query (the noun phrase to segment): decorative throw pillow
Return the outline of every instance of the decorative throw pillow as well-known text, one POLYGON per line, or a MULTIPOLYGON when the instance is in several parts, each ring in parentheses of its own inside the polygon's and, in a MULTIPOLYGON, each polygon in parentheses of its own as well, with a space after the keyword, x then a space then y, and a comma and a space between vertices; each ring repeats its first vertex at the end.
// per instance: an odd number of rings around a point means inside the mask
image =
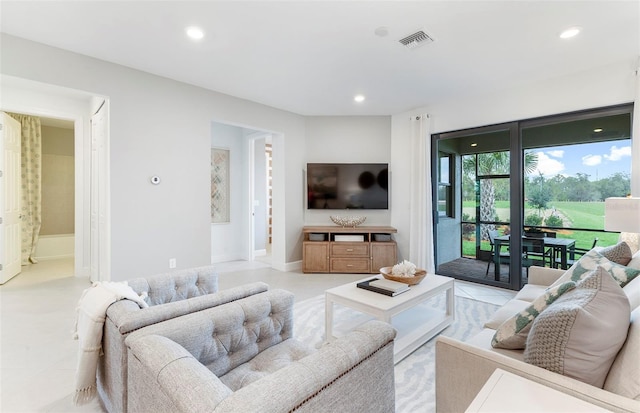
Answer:
POLYGON ((611 366, 618 352, 626 340, 630 317, 629 301, 619 285, 604 268, 599 267, 577 284, 576 288, 564 294, 548 307, 533 321, 524 352, 524 361, 546 369, 584 382, 602 388, 611 366))
POLYGON ((550 287, 554 287, 562 283, 569 281, 579 281, 585 277, 589 272, 595 270, 599 265, 610 274, 618 283, 620 287, 623 287, 640 274, 640 270, 625 266, 617 263, 610 260, 599 252, 595 250, 591 250, 582 257, 571 267, 556 281, 550 287))
POLYGON ((544 293, 533 301, 529 306, 503 322, 497 329, 492 339, 491 344, 493 348, 517 349, 521 349, 525 348, 526 341, 533 321, 540 313, 563 294, 568 291, 576 287, 576 282, 570 281, 548 289, 544 293))
POLYGON ((600 249, 597 251, 602 255, 611 261, 624 266, 628 265, 632 258, 632 252, 629 246, 626 242, 620 242, 618 244, 600 249))

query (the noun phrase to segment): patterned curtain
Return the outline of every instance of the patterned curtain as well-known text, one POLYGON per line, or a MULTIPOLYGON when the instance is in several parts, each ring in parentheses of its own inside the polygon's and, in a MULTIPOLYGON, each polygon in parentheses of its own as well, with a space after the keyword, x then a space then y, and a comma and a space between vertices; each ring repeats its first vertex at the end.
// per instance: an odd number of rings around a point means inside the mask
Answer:
POLYGON ((41 225, 41 165, 42 161, 41 150, 41 123, 39 117, 9 113, 12 117, 21 123, 22 147, 21 151, 22 173, 22 266, 31 263, 37 263, 34 255, 39 236, 41 225))

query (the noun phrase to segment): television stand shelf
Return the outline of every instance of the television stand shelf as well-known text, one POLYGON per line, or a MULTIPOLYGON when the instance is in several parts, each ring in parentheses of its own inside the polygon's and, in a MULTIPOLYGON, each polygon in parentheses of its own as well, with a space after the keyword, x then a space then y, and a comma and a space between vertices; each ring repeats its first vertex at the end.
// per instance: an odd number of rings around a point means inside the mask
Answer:
POLYGON ((360 226, 356 227, 324 226, 304 226, 303 231, 303 260, 302 269, 304 273, 378 273, 379 268, 396 265, 397 245, 392 235, 398 231, 394 228, 387 226, 360 226))

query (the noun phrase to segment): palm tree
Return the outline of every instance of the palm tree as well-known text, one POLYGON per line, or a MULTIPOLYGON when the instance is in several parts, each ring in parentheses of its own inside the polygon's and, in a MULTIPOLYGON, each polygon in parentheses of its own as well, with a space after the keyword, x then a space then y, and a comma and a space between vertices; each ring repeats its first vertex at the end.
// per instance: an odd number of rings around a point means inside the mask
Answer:
MULTIPOLYGON (((476 181, 476 191, 480 182, 479 192, 480 198, 480 216, 476 218, 476 225, 480 222, 490 222, 496 220, 496 189, 493 179, 477 179, 483 176, 502 175, 509 175, 510 171, 510 156, 508 151, 500 152, 480 153, 475 156, 467 156, 463 157, 463 173, 469 178, 476 181)), ((524 158, 524 170, 526 176, 536 170, 538 163, 538 157, 537 153, 529 151, 525 151, 524 158)), ((495 229, 495 225, 491 224, 481 225, 481 240, 489 240, 488 232, 495 229)))

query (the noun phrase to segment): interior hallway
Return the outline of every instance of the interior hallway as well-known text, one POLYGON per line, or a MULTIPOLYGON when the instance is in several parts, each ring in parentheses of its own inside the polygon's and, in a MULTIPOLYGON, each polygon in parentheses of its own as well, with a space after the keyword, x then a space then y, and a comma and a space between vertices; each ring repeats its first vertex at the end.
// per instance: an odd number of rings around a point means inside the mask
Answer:
MULTIPOLYGON (((75 407, 72 403, 72 396, 77 356, 77 342, 71 338, 75 320, 75 308, 82 291, 90 286, 88 278, 73 277, 73 258, 44 261, 23 268, 22 273, 0 287, 0 411, 4 413, 33 412, 103 412, 96 399, 86 406, 75 407)), ((348 282, 364 278, 364 274, 303 274, 299 272, 283 272, 274 270, 262 261, 215 264, 220 273, 219 288, 223 289, 253 281, 265 281, 272 288, 283 288, 293 292, 298 302, 323 293, 326 289, 348 282)), ((462 282, 456 282, 456 295, 501 305, 513 296, 515 292, 462 282)))

